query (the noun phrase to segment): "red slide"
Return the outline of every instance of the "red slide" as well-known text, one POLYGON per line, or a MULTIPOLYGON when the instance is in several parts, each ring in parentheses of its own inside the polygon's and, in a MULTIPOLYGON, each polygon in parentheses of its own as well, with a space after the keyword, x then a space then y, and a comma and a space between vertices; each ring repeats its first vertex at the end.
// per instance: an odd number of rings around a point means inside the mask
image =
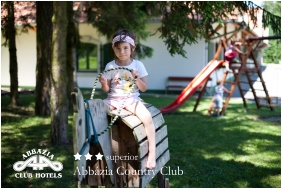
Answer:
POLYGON ((178 108, 182 105, 183 105, 186 100, 193 95, 200 86, 204 83, 207 78, 209 78, 213 71, 217 69, 223 62, 223 60, 217 61, 219 60, 213 60, 209 62, 198 74, 188 85, 174 101, 169 105, 160 109, 161 112, 164 113, 169 113, 176 110, 178 108))

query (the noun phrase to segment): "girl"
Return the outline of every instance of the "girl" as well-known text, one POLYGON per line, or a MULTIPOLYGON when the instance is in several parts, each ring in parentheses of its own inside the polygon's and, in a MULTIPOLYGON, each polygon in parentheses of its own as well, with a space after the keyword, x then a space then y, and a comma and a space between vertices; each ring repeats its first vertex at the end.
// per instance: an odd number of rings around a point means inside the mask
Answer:
POLYGON ((229 91, 223 86, 223 82, 220 80, 218 80, 215 89, 214 97, 213 97, 212 101, 208 110, 208 114, 210 115, 212 110, 214 109, 215 113, 218 115, 220 115, 220 110, 223 106, 223 98, 224 92, 229 93, 231 92, 229 91))
POLYGON ((242 44, 240 42, 236 42, 236 38, 232 38, 229 46, 228 46, 226 51, 224 55, 225 57, 225 66, 227 71, 231 71, 229 67, 229 65, 236 57, 239 53, 244 54, 238 47, 242 44))
POLYGON ((115 55, 115 59, 107 64, 105 70, 112 69, 110 68, 124 67, 130 69, 131 73, 126 70, 121 70, 123 69, 107 72, 103 75, 100 76, 99 80, 102 86, 102 90, 108 93, 108 95, 104 102, 109 105, 111 109, 116 109, 123 108, 131 112, 137 116, 141 120, 144 125, 148 140, 149 144, 149 152, 146 167, 149 169, 155 168, 156 164, 155 127, 150 113, 140 100, 139 95, 139 89, 144 93, 147 89, 147 79, 146 77, 148 74, 142 62, 137 60, 133 59, 133 53, 136 47, 135 43, 136 37, 133 33, 127 30, 121 30, 114 34, 112 42, 112 47, 114 51, 115 55), (133 89, 131 87, 134 83, 135 78, 135 84, 133 89))

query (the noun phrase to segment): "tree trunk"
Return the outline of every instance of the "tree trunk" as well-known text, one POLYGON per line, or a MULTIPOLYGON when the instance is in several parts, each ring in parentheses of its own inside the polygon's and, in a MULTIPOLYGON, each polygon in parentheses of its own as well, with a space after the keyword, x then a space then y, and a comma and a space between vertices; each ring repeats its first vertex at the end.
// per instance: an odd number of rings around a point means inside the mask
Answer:
POLYGON ((18 105, 19 105, 18 83, 18 65, 17 60, 16 37, 16 33, 14 19, 15 21, 14 12, 14 2, 12 1, 10 2, 6 2, 8 6, 8 39, 9 53, 9 57, 10 65, 9 63, 10 81, 10 102, 9 106, 14 107, 18 105))
POLYGON ((51 78, 51 68, 52 46, 52 21, 53 3, 46 1, 37 1, 36 4, 36 13, 37 33, 36 31, 37 37, 37 56, 36 77, 35 100, 35 115, 42 116, 50 116, 50 100, 51 78))
POLYGON ((67 66, 66 44, 67 32, 67 26, 68 22, 67 17, 67 2, 63 2, 53 1, 53 16, 52 20, 53 24, 52 48, 53 54, 52 52, 51 86, 51 134, 53 144, 64 144, 68 143, 68 104, 69 106, 67 95, 68 90, 67 83, 68 85, 67 66))
POLYGON ((72 108, 72 104, 71 93, 73 90, 73 88, 77 86, 76 73, 76 64, 75 57, 76 50, 75 45, 77 41, 78 39, 79 41, 78 33, 75 24, 73 20, 73 2, 69 1, 67 3, 67 15, 68 19, 67 40, 67 64, 68 84, 68 96, 70 107, 71 110, 72 108))

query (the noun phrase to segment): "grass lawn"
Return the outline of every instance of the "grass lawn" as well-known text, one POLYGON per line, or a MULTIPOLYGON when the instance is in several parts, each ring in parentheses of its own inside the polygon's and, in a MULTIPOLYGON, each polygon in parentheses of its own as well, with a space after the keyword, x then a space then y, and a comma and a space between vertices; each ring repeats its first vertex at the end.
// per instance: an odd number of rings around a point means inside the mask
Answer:
MULTIPOLYGON (((178 175, 177 171, 173 172, 166 172, 168 175, 170 187, 189 188, 281 188, 281 110, 279 106, 273 112, 266 108, 258 110, 254 104, 250 103, 247 112, 244 111, 242 100, 232 99, 226 111, 226 116, 220 117, 216 117, 205 115, 211 99, 203 99, 198 108, 197 112, 192 112, 195 101, 195 97, 187 101, 178 111, 172 114, 165 114, 164 118, 168 127, 168 134, 170 154, 170 160, 167 165, 173 170, 182 170, 184 174, 178 175)), ((20 98, 24 106, 15 110, 7 109, 8 97, 1 96, 1 186, 4 187, 30 188, 28 187, 45 188, 77 187, 77 183, 74 180, 74 175, 72 137, 72 111, 69 115, 69 131, 70 144, 65 146, 51 146, 50 141, 50 117, 36 117, 33 112, 34 108, 34 95, 25 95, 20 98), (17 172, 13 170, 13 164, 18 161, 23 161, 22 155, 33 149, 45 149, 54 154, 54 160, 63 163, 62 178, 15 178, 17 172)), ((158 108, 163 107, 167 105, 175 99, 171 97, 150 96, 146 96, 141 97, 147 102, 152 104, 158 108)), ((147 187, 157 187, 157 178, 155 177, 147 187)), ((32 168, 27 168, 25 172, 40 172, 38 171, 33 171, 32 168)), ((49 168, 45 168, 43 172, 55 172, 49 168)), ((104 96, 97 95, 96 98, 104 98, 104 96)), ((88 93, 85 97, 91 96, 88 93)))

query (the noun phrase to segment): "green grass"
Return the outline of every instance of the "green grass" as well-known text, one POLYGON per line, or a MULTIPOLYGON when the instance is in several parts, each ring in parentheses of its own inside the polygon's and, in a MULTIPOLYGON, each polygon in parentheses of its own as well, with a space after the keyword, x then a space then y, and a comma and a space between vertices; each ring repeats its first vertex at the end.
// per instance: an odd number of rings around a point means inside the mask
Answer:
MULTIPOLYGON (((195 101, 193 97, 187 101, 176 113, 163 115, 168 128, 168 133, 170 156, 170 160, 167 165, 173 170, 183 170, 183 175, 172 175, 178 172, 170 172, 171 175, 166 175, 169 179, 170 187, 189 188, 213 188, 217 187, 222 188, 281 188, 281 111, 279 106, 274 112, 264 108, 258 110, 254 104, 248 102, 249 108, 245 114, 242 100, 231 99, 225 116, 221 117, 206 116, 206 113, 211 99, 203 99, 200 104, 196 112, 192 112, 195 101)), ((42 118, 33 115, 34 103, 34 95, 21 96, 21 101, 25 106, 16 110, 7 109, 8 97, 1 97, 1 104, 2 108, 1 119, 1 148, 1 171, 2 187, 47 187, 45 188, 54 187, 58 188, 63 187, 78 187, 73 177, 74 169, 73 162, 72 133, 71 127, 72 123, 72 114, 70 111, 69 120, 69 130, 70 144, 65 146, 52 146, 50 143, 50 121, 49 117, 42 118), (35 178, 25 179, 15 178, 15 172, 13 169, 13 164, 18 161, 22 161, 22 154, 29 150, 38 148, 46 149, 54 154, 54 160, 59 161, 64 165, 62 172, 63 177, 59 179, 43 179, 35 178)), ((145 101, 152 104, 158 108, 165 106, 172 102, 174 98, 170 97, 148 96, 142 96, 145 101)), ((157 187, 157 178, 155 177, 147 187, 157 187)), ((104 98, 106 95, 97 95, 96 98, 104 98)), ((85 95, 86 99, 90 94, 85 95)))

